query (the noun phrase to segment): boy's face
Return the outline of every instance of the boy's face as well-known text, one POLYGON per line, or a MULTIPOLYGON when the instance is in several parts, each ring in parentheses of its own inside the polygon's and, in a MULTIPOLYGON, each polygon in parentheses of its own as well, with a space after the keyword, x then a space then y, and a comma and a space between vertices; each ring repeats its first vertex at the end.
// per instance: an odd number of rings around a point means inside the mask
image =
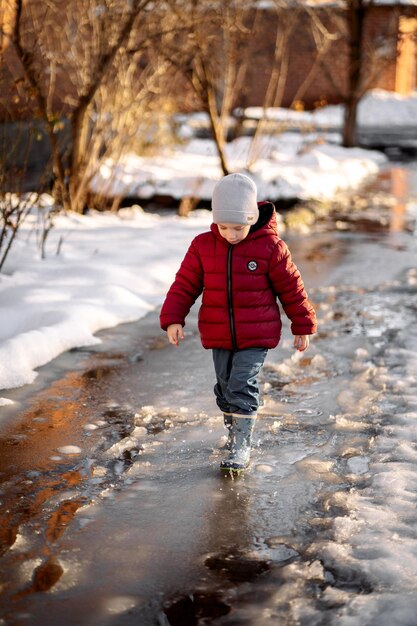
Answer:
POLYGON ((221 224, 218 224, 218 229, 222 237, 226 239, 230 244, 236 244, 245 239, 249 233, 250 225, 246 225, 231 223, 225 223, 221 224))

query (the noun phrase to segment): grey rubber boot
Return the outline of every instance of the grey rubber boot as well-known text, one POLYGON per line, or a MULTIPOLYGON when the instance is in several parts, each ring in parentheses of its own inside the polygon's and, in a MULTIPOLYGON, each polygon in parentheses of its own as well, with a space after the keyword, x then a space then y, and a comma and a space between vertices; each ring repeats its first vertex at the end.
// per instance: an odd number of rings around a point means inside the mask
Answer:
POLYGON ((232 445, 229 457, 221 462, 220 467, 223 470, 234 472, 238 472, 243 470, 248 467, 250 459, 251 445, 252 435, 256 419, 255 417, 238 417, 232 416, 232 423, 231 433, 232 437, 232 445))
POLYGON ((226 442, 220 449, 230 451, 232 447, 232 416, 233 415, 224 413, 223 415, 224 419, 224 424, 228 431, 228 438, 226 442))

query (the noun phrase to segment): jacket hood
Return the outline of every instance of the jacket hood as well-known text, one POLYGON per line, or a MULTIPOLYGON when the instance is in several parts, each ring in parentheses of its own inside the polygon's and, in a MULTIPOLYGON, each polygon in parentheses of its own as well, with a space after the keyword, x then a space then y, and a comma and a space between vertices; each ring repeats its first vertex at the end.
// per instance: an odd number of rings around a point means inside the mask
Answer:
MULTIPOLYGON (((256 223, 251 226, 248 236, 259 236, 266 235, 269 231, 276 235, 278 234, 277 229, 276 209, 273 203, 269 201, 258 202, 259 217, 256 223)), ((217 224, 212 223, 210 229, 218 238, 224 241, 224 239, 219 232, 217 224)))

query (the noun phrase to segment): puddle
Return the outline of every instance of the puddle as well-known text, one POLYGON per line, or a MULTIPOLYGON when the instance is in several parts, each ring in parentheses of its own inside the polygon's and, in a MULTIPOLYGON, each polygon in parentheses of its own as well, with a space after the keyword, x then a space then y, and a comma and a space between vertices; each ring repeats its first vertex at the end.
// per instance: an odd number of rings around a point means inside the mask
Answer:
POLYGON ((158 626, 198 626, 198 624, 207 624, 212 620, 226 615, 230 613, 231 607, 225 600, 220 593, 207 592, 203 591, 194 591, 194 592, 172 600, 172 601, 165 603, 163 612, 158 616, 158 626))
POLYGON ((232 582, 250 582, 270 569, 271 565, 271 560, 263 559, 255 555, 251 556, 239 550, 228 550, 223 553, 214 554, 206 558, 204 563, 207 568, 232 582))
MULTIPOLYGON (((321 225, 326 229, 330 228, 342 231, 347 231, 372 234, 387 233, 415 232, 417 220, 415 205, 417 201, 417 168, 414 164, 407 167, 400 165, 388 164, 375 179, 363 186, 359 191, 344 195, 332 201, 329 215, 324 211, 325 217, 321 225)), ((309 260, 314 261, 319 260, 321 254, 331 252, 331 246, 327 246, 326 250, 310 252, 309 260)), ((318 214, 323 214, 323 208, 318 207, 318 214)))

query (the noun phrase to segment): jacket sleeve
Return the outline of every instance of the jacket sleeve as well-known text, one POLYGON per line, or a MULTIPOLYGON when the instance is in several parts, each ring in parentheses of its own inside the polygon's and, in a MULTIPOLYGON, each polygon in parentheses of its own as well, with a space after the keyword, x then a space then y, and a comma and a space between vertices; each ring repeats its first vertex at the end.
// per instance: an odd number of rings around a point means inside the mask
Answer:
POLYGON ((191 244, 185 256, 177 273, 174 281, 167 294, 160 313, 160 324, 162 329, 166 330, 170 324, 178 324, 185 325, 185 319, 195 301, 201 293, 203 289, 203 270, 200 257, 194 240, 191 244))
POLYGON ((307 335, 314 334, 317 329, 317 321, 315 311, 308 299, 300 273, 298 269, 292 260, 290 252, 284 241, 279 240, 275 248, 270 262, 269 275, 273 288, 280 301, 287 316, 291 322, 291 332, 295 335, 307 335))

